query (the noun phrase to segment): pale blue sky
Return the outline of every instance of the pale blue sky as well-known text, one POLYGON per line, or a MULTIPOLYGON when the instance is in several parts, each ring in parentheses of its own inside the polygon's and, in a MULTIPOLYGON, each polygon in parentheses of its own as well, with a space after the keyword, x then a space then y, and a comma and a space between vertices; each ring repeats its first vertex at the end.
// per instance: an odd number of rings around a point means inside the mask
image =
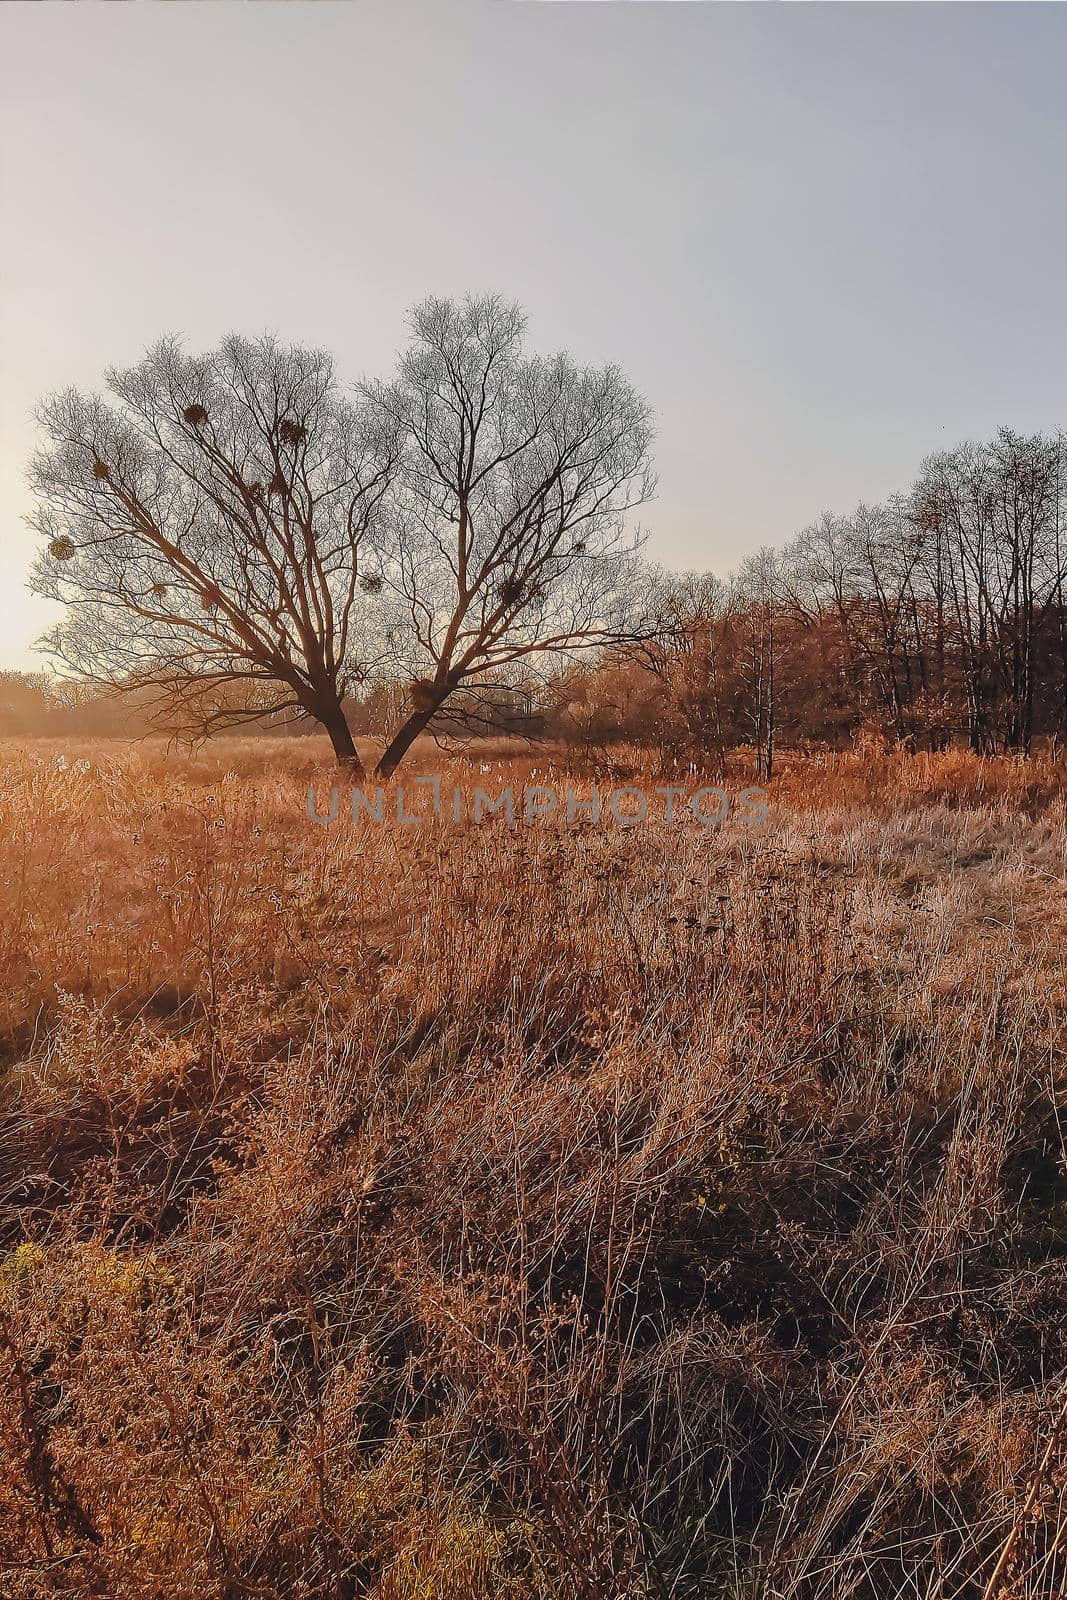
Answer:
POLYGON ((660 496, 647 513, 654 554, 670 565, 726 570, 761 543, 782 541, 821 512, 905 488, 927 451, 1008 423, 1023 429, 1067 427, 1067 9, 1060 6, 765 6, 520 4, 499 0, 336 0, 294 3, 2 6, 2 374, 0 396, 0 665, 28 665, 30 642, 51 614, 21 587, 33 544, 21 524, 34 401, 53 386, 97 384, 107 363, 129 363, 164 330, 204 347, 232 328, 330 345, 346 377, 384 371, 404 339, 404 309, 424 294, 498 288, 527 305, 533 343, 621 362, 658 411, 660 496))

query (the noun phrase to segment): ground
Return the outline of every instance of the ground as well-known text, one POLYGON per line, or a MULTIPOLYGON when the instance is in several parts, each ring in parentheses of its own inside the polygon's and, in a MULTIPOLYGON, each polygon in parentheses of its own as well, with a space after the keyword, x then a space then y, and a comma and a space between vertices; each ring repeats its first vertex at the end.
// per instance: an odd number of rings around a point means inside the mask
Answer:
POLYGON ((388 790, 381 820, 352 820, 344 782, 335 822, 316 823, 338 781, 324 746, 314 740, 216 741, 191 754, 149 744, 25 741, 0 747, 0 1384, 0 1593, 144 1597, 514 1597, 1057 1596, 1066 1583, 1067 1178, 1063 1148, 1067 821, 1063 770, 1051 762, 981 762, 968 755, 785 757, 757 826, 734 798, 754 779, 740 755, 725 778, 669 771, 630 749, 579 759, 557 749, 417 747, 404 775, 409 810, 431 810, 414 776, 441 776, 444 816, 404 825, 388 790), (713 828, 655 801, 641 824, 564 817, 565 793, 666 784, 724 786, 731 814, 713 828), (472 820, 475 789, 512 786, 519 817, 472 820), (533 783, 559 792, 557 815, 525 823, 520 796, 533 783))

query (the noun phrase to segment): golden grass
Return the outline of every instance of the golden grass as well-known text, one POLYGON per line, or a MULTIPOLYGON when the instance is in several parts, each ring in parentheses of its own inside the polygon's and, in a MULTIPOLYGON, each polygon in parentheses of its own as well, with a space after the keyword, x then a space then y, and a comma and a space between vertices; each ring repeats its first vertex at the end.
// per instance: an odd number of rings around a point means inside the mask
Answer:
MULTIPOLYGON (((220 740, 189 756, 146 745, 27 742, 0 747, 0 1078, 5 1137, 0 1195, 0 1582, 6 1595, 337 1597, 839 1597, 1057 1596, 1064 1587, 1067 1442, 1057 1443, 1067 1352, 1067 1185, 1062 1134, 1067 811, 1059 767, 966 756, 795 759, 772 785, 767 826, 640 825, 345 822, 317 827, 305 812, 309 781, 324 803, 336 776, 321 742, 220 740)), ((564 752, 487 746, 449 755, 425 743, 399 781, 438 771, 446 792, 532 783, 651 787, 668 779, 630 749, 579 772, 564 752)))

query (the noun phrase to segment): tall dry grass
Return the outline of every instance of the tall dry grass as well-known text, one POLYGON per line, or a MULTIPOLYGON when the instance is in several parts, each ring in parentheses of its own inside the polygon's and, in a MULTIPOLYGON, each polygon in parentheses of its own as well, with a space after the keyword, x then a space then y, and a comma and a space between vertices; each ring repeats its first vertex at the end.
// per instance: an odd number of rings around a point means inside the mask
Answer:
MULTIPOLYGON (((1065 786, 1054 764, 982 762, 965 755, 795 761, 773 785, 768 826, 534 824, 314 825, 304 809, 310 779, 324 802, 335 777, 319 744, 307 740, 218 743, 191 757, 156 746, 7 745, 0 780, 0 1110, 0 1591, 6 1595, 431 1600, 646 1597, 1051 1600, 1067 1587, 1067 1174, 1064 1161, 1065 786)), ((559 752, 445 755, 428 745, 411 764, 461 786, 665 781, 630 750, 577 774, 559 752)))

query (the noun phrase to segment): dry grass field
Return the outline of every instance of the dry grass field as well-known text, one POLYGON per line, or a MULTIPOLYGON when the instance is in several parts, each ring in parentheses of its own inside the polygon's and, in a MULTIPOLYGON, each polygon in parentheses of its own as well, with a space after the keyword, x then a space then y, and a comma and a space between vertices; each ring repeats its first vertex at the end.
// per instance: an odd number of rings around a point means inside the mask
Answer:
MULTIPOLYGON (((830 1600, 1053 1600, 1067 1590, 1067 1187, 1064 1078, 1067 924, 1067 785, 1052 762, 980 762, 967 755, 797 758, 771 786, 768 824, 535 822, 346 823, 316 826, 305 808, 311 778, 323 807, 335 774, 322 743, 222 741, 183 756, 158 745, 7 744, 0 763, 0 1594, 157 1600, 548 1600, 830 1600)), ((632 751, 572 774, 559 752, 447 754, 428 744, 409 766, 461 787, 665 782, 632 751)))

